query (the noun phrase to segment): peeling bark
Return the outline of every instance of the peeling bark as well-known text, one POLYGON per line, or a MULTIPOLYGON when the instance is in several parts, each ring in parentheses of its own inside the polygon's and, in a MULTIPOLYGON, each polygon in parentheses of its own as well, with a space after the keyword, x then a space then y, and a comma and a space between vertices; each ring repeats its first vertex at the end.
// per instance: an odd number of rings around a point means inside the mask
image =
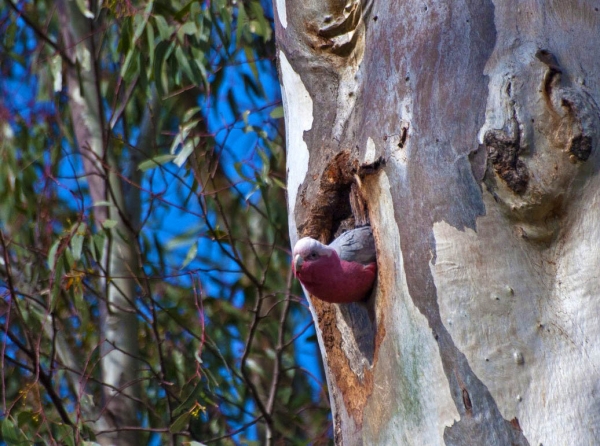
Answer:
POLYGON ((597 249, 598 232, 600 109, 600 13, 594 0, 563 2, 468 0, 429 3, 364 1, 312 2, 274 1, 287 134, 290 231, 292 246, 299 236, 309 235, 328 243, 338 232, 356 224, 357 214, 366 213, 374 231, 378 252, 378 282, 367 304, 337 305, 309 299, 316 323, 334 412, 334 432, 337 444, 409 444, 488 445, 593 444, 599 436, 600 350, 593 345, 600 335, 598 298, 600 257, 597 249), (375 164, 371 175, 358 174, 362 166, 375 164))

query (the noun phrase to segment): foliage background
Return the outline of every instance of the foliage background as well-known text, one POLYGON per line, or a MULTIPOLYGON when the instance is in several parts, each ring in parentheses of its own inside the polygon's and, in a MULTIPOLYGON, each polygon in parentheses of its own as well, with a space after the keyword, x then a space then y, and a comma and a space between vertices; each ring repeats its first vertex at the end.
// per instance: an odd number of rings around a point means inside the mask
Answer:
POLYGON ((309 312, 290 271, 285 194, 285 166, 279 90, 276 78, 270 5, 259 1, 118 1, 0 1, 0 318, 2 405, 2 440, 8 444, 80 444, 87 442, 126 444, 179 444, 194 441, 210 444, 329 443, 330 413, 309 312))

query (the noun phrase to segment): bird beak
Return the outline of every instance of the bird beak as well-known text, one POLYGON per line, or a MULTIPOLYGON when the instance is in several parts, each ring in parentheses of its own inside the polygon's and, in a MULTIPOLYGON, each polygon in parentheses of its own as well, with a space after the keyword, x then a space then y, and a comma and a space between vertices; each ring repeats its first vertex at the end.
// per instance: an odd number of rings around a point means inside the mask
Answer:
POLYGON ((303 259, 298 253, 294 258, 294 262, 293 262, 295 274, 297 274, 299 271, 302 265, 304 260, 303 259))

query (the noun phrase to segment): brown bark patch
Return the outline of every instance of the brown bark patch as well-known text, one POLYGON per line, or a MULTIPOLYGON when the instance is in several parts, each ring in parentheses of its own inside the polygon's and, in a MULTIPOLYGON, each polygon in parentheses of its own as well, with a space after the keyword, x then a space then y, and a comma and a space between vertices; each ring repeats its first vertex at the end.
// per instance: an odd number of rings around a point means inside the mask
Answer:
POLYGON ((334 305, 316 299, 312 300, 316 311, 324 345, 327 353, 327 360, 336 385, 339 389, 339 393, 343 398, 345 408, 358 425, 362 425, 363 411, 368 398, 372 392, 373 386, 373 375, 371 370, 365 371, 362 383, 349 367, 348 360, 342 349, 342 339, 341 334, 336 325, 336 317, 334 305))
POLYGON ((592 138, 588 136, 582 135, 581 134, 575 136, 570 142, 568 152, 574 156, 580 161, 586 161, 589 157, 591 153, 592 149, 592 138))
POLYGON ((327 361, 336 386, 339 388, 339 393, 342 397, 347 412, 354 420, 357 426, 362 426, 364 409, 373 390, 373 369, 377 362, 378 352, 386 333, 383 318, 375 335, 374 345, 374 355, 372 367, 364 372, 361 380, 352 370, 342 347, 342 337, 336 323, 336 310, 332 304, 315 299, 311 299, 318 317, 318 322, 327 356, 327 361))
POLYGON ((586 99, 584 94, 576 89, 560 86, 563 72, 555 55, 543 48, 536 53, 536 58, 549 67, 543 81, 543 96, 556 122, 550 123, 555 127, 560 129, 560 133, 570 134, 566 152, 571 155, 571 161, 587 161, 592 152, 593 144, 592 136, 597 119, 597 111, 592 101, 586 99), (556 106, 553 102, 553 90, 558 87, 557 94, 560 98, 556 106), (561 107, 566 110, 566 114, 558 113, 556 109, 561 107))
MULTIPOLYGON (((579 110, 579 108, 585 108, 582 103, 576 104, 574 98, 562 97, 561 105, 567 110, 567 118, 573 130, 573 134, 568 144, 567 152, 571 154, 578 161, 587 161, 592 152, 593 142, 590 129, 591 125, 585 125, 586 117, 578 115, 585 115, 586 110, 579 110)), ((593 114, 593 110, 591 113, 588 114, 593 114)))
MULTIPOLYGON (((343 60, 350 57, 353 53, 359 39, 360 34, 357 30, 368 13, 363 7, 363 2, 353 2, 349 4, 344 4, 340 3, 331 14, 328 14, 316 20, 313 18, 303 24, 306 30, 305 38, 309 47, 324 54, 330 53, 341 58, 343 60)), ((342 63, 341 60, 336 63, 342 63)))
POLYGON ((555 83, 560 77, 562 71, 555 56, 547 50, 541 49, 536 54, 536 58, 546 65, 548 69, 543 81, 543 96, 547 103, 553 108, 551 103, 552 91, 555 83))
POLYGON ((517 417, 514 418, 509 421, 511 426, 515 431, 522 432, 522 429, 520 425, 519 421, 517 417))
POLYGON ((339 152, 328 164, 320 177, 319 189, 312 204, 304 203, 310 206, 309 219, 297 227, 301 236, 308 236, 320 240, 324 243, 328 243, 344 220, 351 218, 351 209, 349 197, 351 185, 354 180, 351 172, 350 157, 349 151, 339 152))
POLYGON ((361 165, 357 159, 351 160, 349 151, 342 151, 337 154, 327 165, 320 177, 319 189, 311 205, 306 199, 304 191, 300 195, 303 205, 311 206, 307 221, 298 226, 298 231, 302 237, 307 236, 317 239, 324 243, 329 243, 339 232, 369 223, 368 214, 368 208, 361 191, 361 178, 376 172, 386 163, 383 159, 378 159, 373 164, 361 165))
POLYGON ((472 416, 472 403, 468 392, 466 388, 462 388, 462 397, 465 410, 467 416, 472 416))
POLYGON ((524 163, 519 159, 520 146, 518 132, 514 135, 509 135, 501 130, 490 130, 485 133, 484 140, 484 144, 487 148, 488 154, 488 161, 495 172, 506 184, 515 193, 521 195, 526 191, 529 180, 529 175, 528 170, 524 163))

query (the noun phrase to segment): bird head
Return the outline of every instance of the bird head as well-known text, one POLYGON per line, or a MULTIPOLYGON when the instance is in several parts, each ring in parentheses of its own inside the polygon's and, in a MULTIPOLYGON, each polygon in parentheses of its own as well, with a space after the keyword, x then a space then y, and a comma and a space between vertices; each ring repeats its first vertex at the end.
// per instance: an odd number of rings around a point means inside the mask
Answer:
POLYGON ((292 265, 294 273, 305 289, 310 295, 324 301, 332 303, 341 303, 356 302, 366 299, 373 287, 377 273, 375 246, 370 228, 362 227, 345 233, 336 239, 328 246, 308 237, 300 239, 295 245, 292 253, 293 261, 292 265))
POLYGON ((314 239, 306 237, 299 240, 294 247, 293 252, 293 267, 295 275, 298 277, 302 270, 303 266, 307 266, 320 261, 321 259, 330 257, 334 251, 333 249, 321 243, 314 239))

